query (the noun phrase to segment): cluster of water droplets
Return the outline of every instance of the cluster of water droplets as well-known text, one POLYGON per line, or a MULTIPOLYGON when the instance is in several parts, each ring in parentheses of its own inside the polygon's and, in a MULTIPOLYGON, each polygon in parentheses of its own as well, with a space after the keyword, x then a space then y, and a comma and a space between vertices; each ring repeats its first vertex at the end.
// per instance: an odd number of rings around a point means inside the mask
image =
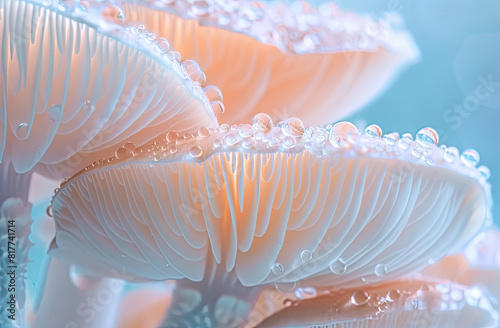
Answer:
POLYGON ((161 2, 154 0, 147 0, 146 3, 155 7, 160 7, 167 12, 196 19, 201 23, 235 31, 249 35, 261 42, 274 45, 286 52, 302 54, 309 53, 358 49, 375 49, 378 44, 378 38, 390 34, 392 22, 389 16, 376 20, 366 16, 354 19, 348 14, 343 14, 337 6, 331 3, 326 3, 317 7, 300 0, 288 5, 280 2, 260 2, 225 0, 168 0, 161 2))
POLYGON ((487 310, 491 306, 478 287, 463 288, 452 283, 437 283, 415 282, 411 285, 399 288, 397 285, 391 289, 380 287, 376 287, 353 290, 327 290, 310 287, 298 288, 294 291, 295 299, 288 298, 283 301, 284 307, 297 306, 302 303, 316 302, 315 297, 322 296, 320 302, 326 302, 330 303, 332 321, 335 322, 336 318, 341 317, 343 313, 349 313, 361 308, 368 318, 377 319, 389 313, 398 313, 402 311, 436 311, 432 313, 443 311, 458 311, 467 306, 478 307, 487 310))
POLYGON ((183 61, 180 53, 175 51, 166 38, 159 38, 152 32, 147 31, 143 25, 139 25, 137 26, 130 26, 126 28, 130 31, 152 45, 156 52, 165 57, 169 60, 177 74, 181 76, 186 80, 190 82, 189 85, 194 94, 209 101, 214 114, 218 116, 223 114, 225 109, 223 102, 223 95, 219 88, 215 86, 207 86, 203 89, 201 88, 206 82, 206 76, 200 66, 196 61, 188 59, 183 61))
MULTIPOLYGON (((341 122, 323 127, 306 127, 299 118, 292 117, 274 124, 268 114, 260 113, 255 116, 250 124, 229 125, 223 124, 215 128, 202 127, 195 133, 185 133, 169 132, 138 148, 118 149, 115 158, 135 157, 139 160, 149 162, 189 160, 201 161, 218 152, 270 153, 274 152, 295 153, 306 151, 320 158, 333 157, 331 156, 390 158, 401 160, 413 164, 450 168, 485 181, 489 178, 489 170, 484 166, 477 167, 480 158, 475 150, 467 149, 460 155, 456 147, 437 146, 439 139, 437 132, 431 128, 422 128, 414 137, 407 132, 401 136, 394 132, 384 135, 378 125, 369 125, 364 132, 359 132, 355 126, 348 122, 341 122)), ((207 95, 212 99, 223 99, 219 89, 210 86, 205 88, 207 95)), ((101 162, 109 162, 109 159, 101 162)))

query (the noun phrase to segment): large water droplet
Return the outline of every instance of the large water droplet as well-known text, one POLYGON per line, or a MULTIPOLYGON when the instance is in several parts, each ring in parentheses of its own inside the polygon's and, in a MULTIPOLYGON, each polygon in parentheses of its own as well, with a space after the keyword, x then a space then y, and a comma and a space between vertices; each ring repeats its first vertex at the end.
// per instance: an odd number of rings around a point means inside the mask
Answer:
POLYGON ((491 175, 490 169, 487 167, 483 165, 479 167, 478 168, 479 173, 480 171, 481 176, 485 178, 485 179, 489 179, 491 175))
POLYGON ((253 122, 253 129, 257 132, 261 132, 265 133, 270 131, 272 129, 273 125, 272 118, 271 120, 270 116, 264 113, 259 113, 254 116, 252 120, 253 122))
POLYGON ((376 276, 380 277, 384 277, 386 273, 386 268, 384 264, 377 264, 375 267, 374 272, 376 276))
POLYGON ((235 133, 231 132, 231 133, 227 135, 224 139, 227 144, 229 145, 233 145, 237 143, 238 141, 238 137, 235 133))
POLYGON ((297 288, 295 291, 295 295, 297 298, 298 299, 306 299, 313 298, 317 296, 317 292, 315 288, 311 287, 307 287, 303 288, 297 288))
POLYGON ((165 53, 167 53, 169 51, 170 47, 170 43, 164 38, 159 38, 158 41, 158 47, 165 53))
POLYGON ((433 129, 429 127, 428 127, 421 129, 416 135, 416 142, 423 146, 428 147, 432 145, 437 145, 439 140, 439 136, 437 132, 433 129))
POLYGON ((196 158, 201 156, 202 154, 202 150, 199 146, 195 146, 190 149, 190 154, 191 156, 196 158))
POLYGON ((28 124, 26 123, 22 123, 17 127, 16 132, 16 137, 21 140, 23 140, 27 138, 28 130, 28 124))
POLYGON ((225 108, 224 104, 220 101, 212 101, 211 104, 211 106, 215 115, 215 116, 219 116, 223 114, 225 110, 225 108))
POLYGON ((347 268, 347 265, 343 258, 339 258, 330 265, 329 267, 332 273, 337 274, 335 275, 340 275, 346 272, 347 268))
POLYGON ((446 161, 451 163, 456 161, 459 157, 459 152, 457 148, 453 147, 447 147, 444 151, 443 156, 446 161))
POLYGON ((175 132, 170 132, 166 134, 166 141, 169 142, 175 142, 178 137, 178 134, 175 132))
POLYGON ((354 292, 351 297, 351 303, 358 306, 367 303, 369 296, 367 292, 363 290, 358 290, 354 292))
POLYGON ((195 81, 201 84, 203 84, 206 82, 206 78, 204 73, 197 62, 192 60, 184 60, 186 61, 182 62, 181 67, 184 73, 193 81, 195 81))
POLYGON ((225 123, 221 125, 220 126, 219 128, 221 132, 225 133, 229 131, 230 129, 229 125, 225 123))
POLYGON ((292 117, 287 119, 283 122, 282 129, 282 133, 285 135, 293 137, 301 137, 304 133, 305 128, 303 122, 299 119, 295 117, 292 117))
POLYGON ((309 250, 306 250, 302 251, 300 256, 303 263, 309 262, 312 258, 312 254, 309 250))
POLYGON ((123 148, 128 149, 126 150, 131 151, 135 149, 135 146, 133 142, 126 142, 123 146, 123 148))
POLYGON ((397 141, 398 143, 399 138, 399 134, 396 132, 392 132, 394 133, 390 133, 384 136, 384 140, 387 144, 392 145, 394 145, 397 141))
POLYGON ((286 136, 282 141, 282 146, 287 149, 289 149, 295 147, 296 143, 295 138, 294 138, 291 136, 286 136))
POLYGON ((215 86, 208 86, 203 89, 206 95, 210 101, 223 101, 223 95, 219 88, 215 86))
POLYGON ((480 156, 476 150, 472 149, 467 149, 461 154, 460 158, 463 163, 467 166, 469 167, 473 167, 477 166, 480 160, 480 156))
POLYGON ((371 125, 370 125, 365 129, 365 133, 371 137, 381 137, 382 133, 382 130, 379 125, 373 124, 371 125))
POLYGON ((206 127, 201 127, 198 131, 198 136, 201 138, 208 138, 206 137, 210 136, 210 132, 208 128, 206 127))
POLYGON ((294 291, 296 287, 296 282, 276 282, 275 284, 275 288, 279 291, 283 293, 289 293, 294 291))
POLYGON ((349 135, 357 135, 358 133, 356 126, 349 122, 345 121, 341 122, 339 122, 334 125, 330 131, 329 138, 330 142, 335 146, 340 146, 341 139, 342 140, 346 140, 349 135))
POLYGON ((167 54, 168 58, 173 61, 178 62, 182 61, 181 60, 181 56, 179 52, 175 51, 169 51, 167 54))
POLYGON ((238 129, 240 136, 244 138, 249 137, 253 135, 253 129, 251 125, 247 124, 241 124, 238 128, 238 129))
POLYGON ((386 296, 387 300, 392 301, 396 301, 401 297, 401 293, 398 289, 394 289, 390 291, 389 291, 386 296))
POLYGON ((115 157, 118 159, 122 159, 126 157, 129 153, 129 150, 125 149, 127 148, 120 147, 122 148, 118 148, 115 152, 115 157))
POLYGON ((272 273, 276 275, 280 275, 284 273, 284 269, 283 265, 279 263, 275 263, 272 267, 272 273))
POLYGON ((135 148, 137 149, 134 149, 132 153, 134 157, 136 156, 140 156, 143 152, 144 151, 140 148, 135 148))

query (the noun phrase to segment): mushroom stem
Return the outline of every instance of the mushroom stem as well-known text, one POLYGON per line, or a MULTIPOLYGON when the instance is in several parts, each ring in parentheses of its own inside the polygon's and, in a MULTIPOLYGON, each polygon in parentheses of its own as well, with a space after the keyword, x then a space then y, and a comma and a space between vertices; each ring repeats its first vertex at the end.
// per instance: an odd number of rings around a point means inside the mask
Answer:
POLYGON ((31 177, 31 173, 20 174, 16 173, 11 163, 8 161, 0 164, 0 237, 1 243, 0 247, 4 252, 1 261, 0 273, 4 279, 0 285, 0 289, 4 292, 0 297, 1 304, 0 309, 5 316, 0 319, 0 326, 4 327, 17 326, 17 324, 24 326, 26 318, 25 313, 26 294, 25 287, 27 265, 29 261, 28 257, 28 253, 32 245, 29 239, 31 220, 31 205, 28 201, 29 188, 31 177), (8 302, 13 299, 16 304, 8 302), (6 319, 8 315, 10 319, 6 319))
POLYGON ((32 173, 30 172, 19 174, 16 172, 11 162, 7 161, 0 164, 0 181, 2 182, 0 185, 0 204, 4 203, 6 199, 13 197, 15 198, 19 198, 26 202, 28 200, 29 190, 31 178, 32 173))
MULTIPOLYGON (((232 327, 242 327, 246 324, 247 318, 264 287, 257 286, 255 287, 246 287, 241 284, 233 272, 227 272, 224 266, 216 264, 206 270, 202 281, 193 281, 186 279, 181 280, 177 282, 173 295, 171 306, 167 312, 165 317, 157 328, 184 327, 192 327, 215 328, 223 327, 227 328, 232 327)), ((206 263, 212 263, 210 260, 206 263)))

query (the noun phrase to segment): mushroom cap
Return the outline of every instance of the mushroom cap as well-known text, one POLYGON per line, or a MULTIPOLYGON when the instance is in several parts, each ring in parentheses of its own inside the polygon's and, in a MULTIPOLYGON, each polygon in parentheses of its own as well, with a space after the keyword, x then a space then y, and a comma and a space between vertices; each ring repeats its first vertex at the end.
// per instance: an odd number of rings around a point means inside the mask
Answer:
POLYGON ((247 121, 260 111, 265 111, 274 119, 284 119, 290 116, 299 116, 308 125, 322 124, 340 119, 360 108, 384 89, 401 68, 417 59, 418 51, 410 35, 392 26, 390 19, 376 20, 349 12, 344 12, 331 3, 316 7, 304 1, 290 5, 276 1, 196 1, 182 0, 163 2, 152 0, 140 1, 126 0, 122 7, 128 21, 135 21, 169 40, 172 46, 187 58, 196 60, 207 74, 207 81, 219 87, 224 94, 224 102, 228 111, 220 120, 229 124, 247 121))
MULTIPOLYGON (((380 327, 454 327, 471 328, 496 327, 499 323, 499 313, 494 307, 494 301, 490 298, 477 287, 468 287, 444 280, 426 280, 414 279, 394 281, 385 284, 374 286, 367 286, 360 289, 347 289, 325 292, 320 295, 295 301, 286 300, 288 306, 277 304, 281 309, 276 313, 268 316, 259 325, 252 321, 251 327, 263 328, 268 327, 310 327, 314 325, 342 327, 367 327, 371 328, 380 327)), ((258 304, 252 315, 257 318, 261 306, 258 304)))
POLYGON ((38 169, 45 174, 56 177, 69 177, 90 162, 112 155, 115 149, 127 142, 142 144, 166 129, 195 131, 201 126, 215 126, 217 122, 207 97, 197 82, 191 81, 182 70, 179 62, 173 60, 163 51, 153 35, 136 28, 127 28, 105 20, 108 6, 96 4, 85 9, 79 5, 71 11, 68 4, 53 5, 44 1, 12 1, 0 0, 0 13, 4 19, 0 33, 2 47, 0 81, 1 85, 0 100, 2 104, 0 111, 0 161, 11 161, 17 173, 23 173, 33 169, 39 162, 38 169))
MULTIPOLYGON (((447 162, 442 148, 419 144, 407 138, 401 144, 365 134, 331 135, 324 128, 291 129, 289 125, 300 126, 295 120, 279 124, 264 134, 248 125, 232 126, 223 125, 216 130, 200 129, 197 137, 180 136, 176 133, 162 135, 134 151, 136 155, 86 168, 62 185, 51 202, 57 230, 51 253, 103 275, 116 268, 125 270, 139 279, 154 280, 187 278, 194 281, 202 280, 207 262, 212 263, 235 275, 244 287, 275 283, 278 288, 296 287, 298 282, 311 286, 352 286, 391 280, 416 271, 428 265, 429 259, 437 259, 462 247, 489 222, 491 205, 489 185, 476 168, 467 166, 459 161, 447 162)), ((334 126, 331 131, 348 131, 345 127, 334 126)))

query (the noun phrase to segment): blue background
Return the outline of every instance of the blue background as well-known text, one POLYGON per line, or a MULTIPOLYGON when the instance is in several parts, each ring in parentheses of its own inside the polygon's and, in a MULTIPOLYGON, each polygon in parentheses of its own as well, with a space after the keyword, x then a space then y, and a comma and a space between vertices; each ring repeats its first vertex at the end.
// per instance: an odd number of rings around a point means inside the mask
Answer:
MULTIPOLYGON (((481 156, 481 163, 490 168, 492 175, 490 179, 495 203, 500 204, 500 102, 500 85, 487 98, 481 101, 476 109, 471 99, 467 99, 480 84, 479 77, 486 79, 490 76, 493 81, 500 82, 500 1, 466 0, 343 0, 335 1, 342 9, 352 9, 358 12, 365 12, 376 17, 389 10, 397 12, 404 18, 406 27, 413 36, 421 52, 421 61, 405 70, 389 88, 374 101, 349 118, 353 122, 363 121, 369 124, 376 123, 380 125, 385 133, 396 131, 401 133, 408 132, 415 134, 421 127, 430 126, 436 129, 440 135, 440 144, 457 147, 461 151, 470 148, 476 149, 481 156), (463 105, 464 101, 470 110, 454 112, 454 105, 463 105)), ((500 205, 493 209, 495 222, 500 225, 500 205)), ((317 4, 325 1, 313 1, 317 4)))

